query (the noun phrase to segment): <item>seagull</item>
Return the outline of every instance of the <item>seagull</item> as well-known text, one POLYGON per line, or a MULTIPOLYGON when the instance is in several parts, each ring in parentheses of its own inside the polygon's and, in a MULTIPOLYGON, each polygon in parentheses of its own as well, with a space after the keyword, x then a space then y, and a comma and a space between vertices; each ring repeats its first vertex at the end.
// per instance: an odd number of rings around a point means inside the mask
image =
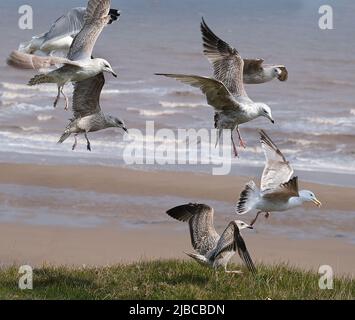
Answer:
POLYGON ((48 73, 37 75, 29 81, 29 86, 45 83, 57 83, 58 89, 58 93, 54 103, 54 108, 57 104, 61 93, 66 99, 65 109, 68 110, 68 99, 63 90, 66 83, 73 82, 78 82, 93 77, 102 72, 108 72, 117 77, 110 64, 104 59, 98 58, 92 59, 92 53, 95 43, 104 27, 111 20, 109 13, 111 0, 89 0, 84 19, 85 21, 81 30, 74 39, 70 48, 67 58, 56 58, 63 66, 48 73))
POLYGON ((260 213, 265 212, 268 218, 271 212, 278 211, 285 211, 300 206, 306 202, 313 202, 316 206, 320 207, 321 203, 312 191, 306 190, 299 191, 298 186, 298 177, 292 177, 294 170, 278 148, 264 131, 260 129, 261 143, 266 159, 266 163, 262 174, 260 190, 253 181, 249 182, 241 193, 240 198, 236 206, 236 213, 240 215, 244 214, 254 209, 259 211, 250 225, 254 225, 260 213))
MULTIPOLYGON (((243 71, 243 82, 247 84, 258 84, 267 82, 277 78, 281 81, 286 81, 288 78, 288 71, 284 65, 263 65, 264 59, 243 59, 244 64, 243 71)), ((224 42, 218 38, 211 30, 208 26, 202 17, 201 28, 202 37, 203 39, 204 53, 209 61, 213 64, 214 68, 215 78, 223 81, 223 74, 221 77, 220 72, 225 72, 219 69, 218 65, 219 64, 215 65, 215 61, 211 55, 213 56, 213 52, 210 52, 210 46, 209 39, 212 38, 222 44, 224 42)), ((232 65, 233 61, 230 62, 232 65)))
POLYGON ((216 36, 208 27, 202 20, 201 29, 203 34, 205 54, 214 67, 214 78, 193 75, 175 74, 165 74, 159 73, 158 75, 169 77, 198 88, 206 95, 207 103, 216 109, 214 119, 215 127, 218 131, 217 145, 223 129, 227 129, 231 130, 231 139, 235 156, 239 156, 237 150, 233 136, 233 130, 236 129, 239 139, 240 145, 245 148, 246 146, 241 136, 239 129, 239 125, 250 121, 260 116, 268 118, 273 124, 274 122, 270 108, 267 104, 253 102, 248 96, 245 90, 243 80, 243 72, 244 62, 237 50, 216 36))
POLYGON ((243 80, 245 84, 259 84, 263 83, 268 82, 276 78, 280 81, 285 82, 288 78, 288 72, 287 68, 283 65, 277 65, 267 64, 263 65, 264 59, 244 59, 243 80))
POLYGON ((94 77, 76 83, 74 84, 73 105, 72 103, 73 117, 58 142, 58 143, 62 143, 72 134, 74 134, 75 141, 72 150, 75 150, 77 143, 77 135, 83 133, 87 142, 87 150, 91 151, 91 146, 87 135, 89 132, 93 132, 112 127, 117 127, 123 129, 126 133, 128 131, 124 124, 124 122, 117 118, 103 113, 100 106, 100 95, 105 82, 104 73, 100 73, 94 77))
POLYGON ((191 242, 193 247, 198 253, 185 253, 190 257, 200 263, 214 268, 223 267, 226 273, 242 273, 238 270, 227 270, 227 265, 237 250, 240 257, 251 272, 255 273, 256 269, 246 247, 245 243, 239 231, 246 228, 253 229, 253 227, 240 220, 231 221, 223 232, 221 236, 216 232, 213 223, 214 209, 206 204, 189 203, 172 208, 165 213, 177 220, 189 223, 191 242))
MULTIPOLYGON (((72 43, 73 39, 82 28, 84 24, 84 19, 86 11, 86 7, 77 7, 70 10, 65 14, 58 18, 50 27, 49 31, 33 37, 29 42, 21 43, 18 50, 23 53, 32 54, 38 51, 47 55, 51 55, 56 51, 68 51, 72 43)), ((120 11, 116 9, 110 9, 109 13, 110 17, 108 24, 110 24, 114 21, 118 20, 120 15, 120 11)))

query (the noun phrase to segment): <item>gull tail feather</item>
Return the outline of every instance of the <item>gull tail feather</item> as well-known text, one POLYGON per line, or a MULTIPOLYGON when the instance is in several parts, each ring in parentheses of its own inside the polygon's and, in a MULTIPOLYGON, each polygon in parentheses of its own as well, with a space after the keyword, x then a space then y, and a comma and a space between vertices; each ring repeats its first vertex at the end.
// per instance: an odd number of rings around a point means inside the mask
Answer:
POLYGON ((192 258, 200 264, 204 265, 208 264, 208 259, 204 256, 199 254, 191 253, 183 252, 187 255, 192 258))
POLYGON ((59 143, 63 143, 71 134, 70 130, 68 128, 67 131, 66 129, 60 138, 58 142, 59 143))
POLYGON ((259 198, 259 190, 255 183, 251 181, 246 184, 246 185, 243 191, 241 192, 239 200, 237 204, 236 203, 235 212, 239 215, 241 215, 246 213, 253 209, 255 204, 259 198))
POLYGON ((28 84, 29 86, 33 86, 38 84, 49 83, 55 83, 55 80, 50 75, 46 74, 40 74, 35 76, 31 79, 30 80, 28 84))

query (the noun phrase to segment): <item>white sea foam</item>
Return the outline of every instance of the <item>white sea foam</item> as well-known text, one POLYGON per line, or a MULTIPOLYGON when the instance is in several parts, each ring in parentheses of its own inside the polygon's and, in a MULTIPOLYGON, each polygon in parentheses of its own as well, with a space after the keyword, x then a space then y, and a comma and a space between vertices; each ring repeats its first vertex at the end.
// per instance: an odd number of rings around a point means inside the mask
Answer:
POLYGON ((148 117, 155 117, 160 116, 177 114, 179 113, 178 111, 170 110, 151 110, 147 109, 131 108, 126 109, 129 111, 138 112, 139 114, 140 115, 148 117))
POLYGON ((37 120, 40 121, 44 121, 42 122, 48 121, 53 119, 55 118, 51 115, 45 115, 41 114, 37 116, 37 120))
POLYGON ((192 103, 174 102, 164 101, 160 101, 159 103, 162 107, 167 108, 195 108, 209 106, 203 103, 192 103))

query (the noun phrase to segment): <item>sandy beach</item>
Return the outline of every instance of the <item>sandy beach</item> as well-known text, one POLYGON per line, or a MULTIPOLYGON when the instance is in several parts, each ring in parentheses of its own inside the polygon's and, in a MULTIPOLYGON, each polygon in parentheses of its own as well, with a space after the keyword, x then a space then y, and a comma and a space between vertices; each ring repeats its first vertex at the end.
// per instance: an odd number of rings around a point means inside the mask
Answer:
MULTIPOLYGON (((202 174, 142 171, 120 168, 93 166, 59 166, 0 164, 0 201, 18 210, 24 207, 32 213, 24 219, 14 217, 0 224, 0 265, 25 264, 36 266, 45 264, 62 265, 102 265, 158 258, 184 258, 183 251, 191 250, 186 225, 172 220, 164 212, 172 206, 192 201, 210 201, 209 203, 226 203, 226 212, 215 211, 216 229, 220 232, 230 220, 239 218, 233 213, 233 206, 243 186, 249 179, 242 177, 218 177, 202 174), (53 198, 53 190, 68 190, 72 193, 77 192, 91 192, 95 205, 79 203, 85 199, 76 199, 77 203, 63 204, 53 198), (84 206, 80 212, 80 218, 101 217, 100 221, 84 227, 57 222, 53 218, 63 212, 74 220, 78 218, 77 209, 84 206), (136 205, 133 198, 132 204, 118 202, 109 206, 101 201, 103 194, 119 199, 134 197, 148 197, 153 204, 136 205), (41 199, 23 196, 16 197, 2 190, 17 188, 40 188, 41 199), (56 214, 39 222, 31 217, 48 205, 57 209, 56 214), (120 220, 131 221, 147 221, 144 225, 137 223, 122 224, 120 220), (111 212, 121 212, 116 216, 111 212)), ((307 224, 322 223, 319 219, 312 220, 312 211, 309 211, 309 221, 280 220, 276 213, 268 219, 260 219, 255 231, 244 233, 244 237, 255 261, 261 263, 271 263, 285 262, 307 269, 317 270, 320 265, 326 264, 332 266, 336 274, 354 274, 355 266, 355 244, 332 235, 311 239, 294 239, 288 236, 263 231, 263 226, 272 224, 274 228, 282 228, 284 222, 300 229, 307 228, 307 224)), ((312 189, 323 202, 323 212, 339 211, 350 212, 354 209, 353 193, 355 189, 306 183, 301 183, 302 187, 312 189)), ((352 225, 343 225, 344 230, 354 230, 352 225)), ((254 216, 248 215, 241 218, 249 222, 254 216)), ((63 202, 71 201, 63 197, 63 202)), ((297 209, 293 214, 297 216, 297 209)))

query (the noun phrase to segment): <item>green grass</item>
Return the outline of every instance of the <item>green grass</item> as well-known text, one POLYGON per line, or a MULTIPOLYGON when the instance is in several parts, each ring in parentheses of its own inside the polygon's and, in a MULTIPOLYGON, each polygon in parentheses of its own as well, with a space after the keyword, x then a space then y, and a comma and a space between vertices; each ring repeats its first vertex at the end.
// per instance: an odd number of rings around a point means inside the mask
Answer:
MULTIPOLYGON (((34 270, 33 279, 33 290, 18 290, 18 283, 19 276, 17 266, 0 270, 0 299, 269 299, 355 299, 355 280, 345 279, 334 279, 334 290, 319 290, 318 283, 320 275, 310 272, 305 272, 285 265, 271 266, 258 265, 258 274, 254 276, 246 271, 243 275, 226 274, 220 270, 217 278, 215 272, 192 261, 152 261, 132 264, 98 268, 43 267, 34 270)), ((232 265, 229 269, 241 267, 232 265)))

